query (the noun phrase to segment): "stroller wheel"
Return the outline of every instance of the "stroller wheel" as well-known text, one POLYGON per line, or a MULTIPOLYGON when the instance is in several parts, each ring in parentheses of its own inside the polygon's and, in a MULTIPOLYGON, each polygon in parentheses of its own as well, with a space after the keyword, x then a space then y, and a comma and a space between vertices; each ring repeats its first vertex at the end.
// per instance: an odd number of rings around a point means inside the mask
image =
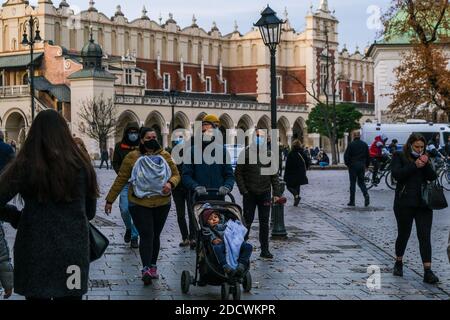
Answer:
POLYGON ((221 287, 221 296, 222 300, 229 300, 230 292, 230 285, 227 283, 223 283, 221 287))
POLYGON ((184 271, 182 272, 181 281, 181 285, 182 293, 186 294, 187 293, 189 292, 189 288, 191 283, 192 283, 192 278, 189 272, 190 271, 184 271))
POLYGON ((234 287, 233 288, 233 300, 240 300, 241 298, 241 288, 239 283, 236 283, 234 287))
POLYGON ((245 275, 243 281, 242 285, 244 290, 244 292, 250 292, 252 288, 252 278, 249 270, 245 275))

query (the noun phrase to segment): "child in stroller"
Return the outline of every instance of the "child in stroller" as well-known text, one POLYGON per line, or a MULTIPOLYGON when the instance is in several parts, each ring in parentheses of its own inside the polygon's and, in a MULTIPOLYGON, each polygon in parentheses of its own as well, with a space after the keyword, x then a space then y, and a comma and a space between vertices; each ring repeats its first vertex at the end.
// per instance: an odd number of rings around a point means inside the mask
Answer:
POLYGON ((249 265, 249 262, 253 247, 243 239, 247 231, 245 227, 235 222, 234 234, 238 237, 231 237, 231 233, 229 231, 230 236, 227 240, 227 245, 225 242, 226 231, 228 226, 228 222, 225 222, 225 217, 216 210, 212 208, 207 208, 202 212, 203 224, 203 234, 209 237, 213 249, 219 263, 227 275, 237 277, 237 278, 242 277, 249 265), (241 234, 242 238, 238 236, 241 234))

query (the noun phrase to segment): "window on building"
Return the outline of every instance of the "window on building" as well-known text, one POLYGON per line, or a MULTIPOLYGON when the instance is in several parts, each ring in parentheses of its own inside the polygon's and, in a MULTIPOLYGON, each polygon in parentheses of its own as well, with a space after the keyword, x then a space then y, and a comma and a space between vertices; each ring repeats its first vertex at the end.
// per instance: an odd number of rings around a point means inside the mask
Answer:
POLYGON ((282 76, 277 76, 276 82, 277 86, 277 97, 280 98, 281 98, 283 94, 282 89, 282 76))
POLYGON ((28 77, 28 73, 25 73, 23 76, 22 81, 22 85, 27 85, 29 84, 28 77))
POLYGON ((186 78, 186 87, 185 91, 188 92, 192 92, 192 77, 191 75, 187 75, 186 78))
POLYGON ((329 80, 327 84, 327 66, 326 64, 322 64, 320 68, 320 94, 325 94, 325 90, 327 94, 330 94, 330 82, 329 80))
POLYGON ((223 84, 224 92, 222 93, 227 94, 228 89, 227 86, 227 80, 225 79, 223 79, 223 84))
POLYGON ((212 82, 211 77, 206 77, 206 91, 207 93, 211 93, 212 91, 212 82))
POLYGON ((132 71, 131 69, 127 69, 125 70, 126 74, 126 85, 132 85, 133 81, 132 80, 132 71))
POLYGON ((168 73, 164 73, 163 78, 163 90, 166 91, 170 91, 170 74, 168 73))

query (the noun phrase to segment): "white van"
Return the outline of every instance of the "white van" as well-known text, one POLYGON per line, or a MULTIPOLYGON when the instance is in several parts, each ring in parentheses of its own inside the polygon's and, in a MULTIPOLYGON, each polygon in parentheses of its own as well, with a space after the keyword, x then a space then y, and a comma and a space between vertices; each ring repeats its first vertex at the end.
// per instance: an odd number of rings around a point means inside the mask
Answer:
POLYGON ((440 146, 443 147, 448 140, 450 133, 450 125, 448 124, 431 123, 421 120, 408 120, 407 123, 385 124, 379 124, 367 123, 362 126, 361 131, 361 140, 365 142, 370 146, 374 140, 376 136, 384 134, 388 137, 387 145, 394 139, 398 139, 398 146, 400 147, 404 145, 409 137, 413 133, 419 133, 423 135, 428 142, 435 134, 440 133, 440 146))

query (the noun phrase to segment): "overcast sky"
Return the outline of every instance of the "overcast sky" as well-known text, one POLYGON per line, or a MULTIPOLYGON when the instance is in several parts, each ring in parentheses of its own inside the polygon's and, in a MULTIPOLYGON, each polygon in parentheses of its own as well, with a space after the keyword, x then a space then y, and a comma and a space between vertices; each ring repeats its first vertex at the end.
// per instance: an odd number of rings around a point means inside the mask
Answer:
MULTIPOLYGON (((284 12, 286 6, 291 24, 297 32, 303 30, 305 25, 304 18, 312 3, 315 11, 318 7, 320 0, 196 0, 129 0, 125 1, 113 0, 97 0, 95 5, 98 10, 109 16, 115 15, 116 5, 120 4, 125 15, 130 21, 141 16, 142 6, 146 6, 149 17, 157 22, 161 14, 164 23, 168 18, 169 13, 173 13, 175 21, 183 28, 192 24, 192 14, 196 15, 198 25, 207 31, 211 30, 212 22, 216 21, 218 27, 223 35, 233 31, 234 22, 236 19, 240 33, 246 33, 259 18, 261 10, 268 4, 275 10, 280 18, 284 18, 284 12)), ((339 27, 339 36, 341 48, 344 42, 352 52, 357 45, 362 48, 376 39, 378 20, 378 12, 386 10, 391 0, 328 0, 330 9, 335 11, 335 15, 340 22, 339 27)), ((69 4, 78 9, 84 10, 88 8, 89 0, 66 0, 69 4)), ((53 0, 54 5, 59 6, 60 0, 53 0)), ((30 0, 33 5, 38 0, 30 0)))

